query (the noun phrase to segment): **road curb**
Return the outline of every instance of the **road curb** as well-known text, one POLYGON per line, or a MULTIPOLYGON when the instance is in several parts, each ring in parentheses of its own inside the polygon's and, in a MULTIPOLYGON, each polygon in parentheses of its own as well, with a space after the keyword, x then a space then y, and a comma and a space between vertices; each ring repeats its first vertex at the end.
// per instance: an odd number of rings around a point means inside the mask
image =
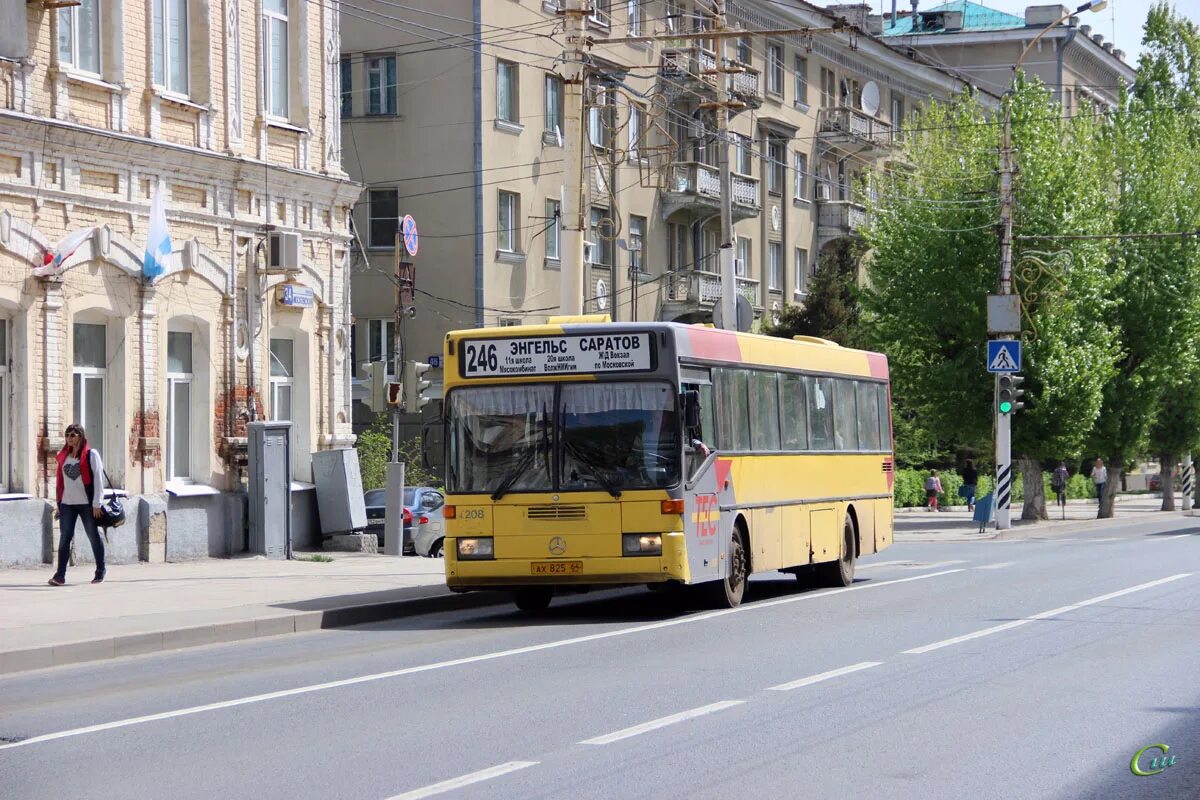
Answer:
POLYGON ((1021 524, 1005 531, 997 531, 994 527, 985 533, 972 533, 967 530, 948 532, 895 532, 892 539, 898 543, 950 543, 980 541, 1013 541, 1075 533, 1084 530, 1103 529, 1146 522, 1154 522, 1174 516, 1188 517, 1183 511, 1151 511, 1137 512, 1137 516, 1124 516, 1101 519, 1067 520, 1046 520, 1028 524, 1021 524))
POLYGON ((456 594, 438 586, 438 591, 422 597, 357 604, 213 624, 103 637, 95 639, 5 651, 0 651, 0 675, 195 647, 365 624, 425 614, 485 607, 510 602, 508 593, 490 591, 456 594))

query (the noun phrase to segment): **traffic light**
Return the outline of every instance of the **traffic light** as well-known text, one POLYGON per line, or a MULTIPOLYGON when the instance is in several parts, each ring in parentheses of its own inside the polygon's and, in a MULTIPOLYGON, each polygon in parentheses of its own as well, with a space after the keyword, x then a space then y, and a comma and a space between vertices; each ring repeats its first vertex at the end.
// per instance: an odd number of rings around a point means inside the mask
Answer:
POLYGON ((428 403, 432 398, 424 396, 424 391, 430 387, 431 381, 422 379, 422 375, 432 368, 430 364, 416 361, 407 361, 404 366, 404 412, 412 414, 419 413, 424 405, 428 403))
POLYGON ((1021 387, 1025 380, 1022 376, 1010 374, 1003 374, 998 377, 997 390, 997 406, 1000 414, 1010 414, 1022 409, 1026 406, 1023 401, 1024 391, 1021 387))
POLYGON ((371 411, 377 413, 384 411, 386 407, 386 389, 387 385, 386 362, 376 361, 368 363, 369 379, 369 394, 367 404, 371 411))

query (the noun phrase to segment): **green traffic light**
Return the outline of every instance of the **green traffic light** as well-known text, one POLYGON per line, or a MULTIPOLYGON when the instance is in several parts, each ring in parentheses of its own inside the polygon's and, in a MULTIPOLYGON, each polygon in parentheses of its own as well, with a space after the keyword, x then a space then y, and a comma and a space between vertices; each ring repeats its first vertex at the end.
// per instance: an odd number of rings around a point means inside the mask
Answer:
POLYGON ((1010 413, 1012 410, 1012 403, 1008 401, 1002 401, 999 405, 999 409, 1001 413, 1006 414, 1010 413))

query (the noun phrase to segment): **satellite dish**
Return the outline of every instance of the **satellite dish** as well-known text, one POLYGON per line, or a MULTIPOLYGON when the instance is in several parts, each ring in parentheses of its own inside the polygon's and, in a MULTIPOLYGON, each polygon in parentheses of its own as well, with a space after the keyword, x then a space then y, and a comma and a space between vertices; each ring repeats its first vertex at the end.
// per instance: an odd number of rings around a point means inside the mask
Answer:
MULTIPOLYGON (((753 322, 753 310, 749 302, 744 296, 739 294, 736 298, 735 304, 736 308, 736 330, 740 332, 748 332, 753 322)), ((718 328, 723 328, 723 318, 722 305, 718 300, 713 310, 713 325, 718 328)))
POLYGON ((871 116, 875 116, 879 110, 880 104, 880 93, 878 85, 873 81, 868 81, 863 88, 861 100, 863 110, 871 116))
POLYGON ((607 285, 604 279, 598 279, 596 283, 596 303, 598 308, 602 311, 607 309, 608 303, 608 299, 607 295, 608 289, 607 285))

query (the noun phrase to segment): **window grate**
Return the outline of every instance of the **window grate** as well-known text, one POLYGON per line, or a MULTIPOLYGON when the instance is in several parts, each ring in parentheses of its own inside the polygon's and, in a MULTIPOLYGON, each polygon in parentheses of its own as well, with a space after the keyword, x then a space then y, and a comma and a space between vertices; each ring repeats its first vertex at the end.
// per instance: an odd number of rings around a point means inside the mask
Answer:
POLYGON ((586 520, 587 516, 586 505, 546 505, 544 506, 531 506, 527 508, 527 518, 531 520, 586 520))

